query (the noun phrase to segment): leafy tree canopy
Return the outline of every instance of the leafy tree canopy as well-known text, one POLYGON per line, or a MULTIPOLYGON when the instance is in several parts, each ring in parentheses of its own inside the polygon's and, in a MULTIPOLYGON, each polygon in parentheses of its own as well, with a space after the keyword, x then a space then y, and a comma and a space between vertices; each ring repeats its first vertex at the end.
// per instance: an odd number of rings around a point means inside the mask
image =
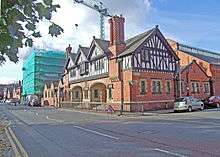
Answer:
POLYGON ((22 48, 22 47, 26 46, 32 47, 34 38, 40 38, 41 34, 36 28, 36 24, 42 20, 46 20, 50 22, 49 30, 48 33, 52 36, 57 36, 61 34, 63 30, 60 26, 51 21, 52 13, 57 11, 57 8, 61 7, 58 5, 54 5, 52 0, 1 0, 1 6, 0 29, 0 66, 6 61, 5 56, 7 56, 12 61, 16 63, 18 60, 18 48, 22 48))

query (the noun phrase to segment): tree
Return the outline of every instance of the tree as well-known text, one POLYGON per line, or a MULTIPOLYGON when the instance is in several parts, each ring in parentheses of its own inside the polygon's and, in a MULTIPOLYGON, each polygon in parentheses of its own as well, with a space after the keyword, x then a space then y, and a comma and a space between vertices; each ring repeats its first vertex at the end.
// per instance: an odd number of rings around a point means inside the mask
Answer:
POLYGON ((26 46, 32 47, 34 38, 41 38, 41 33, 36 30, 36 24, 43 20, 46 20, 50 22, 49 30, 48 33, 52 36, 57 36, 61 34, 63 30, 60 26, 51 21, 52 13, 57 11, 57 8, 61 8, 58 4, 54 5, 52 0, 40 0, 42 1, 36 0, 2 0, 1 8, 0 27, 0 66, 6 61, 5 56, 7 56, 12 61, 16 63, 18 60, 18 48, 22 48, 22 47, 26 46))

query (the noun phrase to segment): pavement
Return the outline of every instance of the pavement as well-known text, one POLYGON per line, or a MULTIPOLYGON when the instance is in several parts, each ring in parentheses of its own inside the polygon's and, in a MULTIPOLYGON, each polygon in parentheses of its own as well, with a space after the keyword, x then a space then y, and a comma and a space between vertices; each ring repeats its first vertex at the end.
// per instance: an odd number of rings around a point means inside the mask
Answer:
POLYGON ((5 104, 0 104, 0 115, 4 114, 11 123, 10 128, 13 135, 13 140, 19 153, 26 157, 80 157, 155 157, 216 157, 220 156, 220 110, 216 109, 192 112, 193 113, 170 113, 162 114, 158 113, 146 116, 121 116, 99 113, 91 113, 83 111, 57 109, 51 108, 37 108, 18 106, 12 106, 5 104))

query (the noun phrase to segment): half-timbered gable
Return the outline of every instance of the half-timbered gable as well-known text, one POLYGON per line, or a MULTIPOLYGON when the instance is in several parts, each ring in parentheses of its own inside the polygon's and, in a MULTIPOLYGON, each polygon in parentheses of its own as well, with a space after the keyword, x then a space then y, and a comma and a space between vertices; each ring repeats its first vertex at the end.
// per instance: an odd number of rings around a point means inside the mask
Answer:
POLYGON ((108 56, 109 52, 108 48, 109 44, 109 41, 99 39, 95 39, 95 37, 90 47, 90 50, 88 55, 88 59, 90 63, 90 76, 95 75, 107 74, 108 72, 108 56))
POLYGON ((123 66, 124 68, 128 68, 132 66, 132 69, 139 71, 147 70, 154 71, 175 72, 177 69, 177 64, 178 58, 161 33, 158 28, 155 28, 145 33, 135 37, 127 42, 128 47, 120 56, 124 57, 123 58, 123 66))
POLYGON ((79 46, 76 57, 74 64, 69 70, 69 77, 70 81, 73 80, 79 79, 83 77, 84 75, 88 75, 89 71, 89 64, 87 58, 88 53, 89 49, 90 48, 79 46))

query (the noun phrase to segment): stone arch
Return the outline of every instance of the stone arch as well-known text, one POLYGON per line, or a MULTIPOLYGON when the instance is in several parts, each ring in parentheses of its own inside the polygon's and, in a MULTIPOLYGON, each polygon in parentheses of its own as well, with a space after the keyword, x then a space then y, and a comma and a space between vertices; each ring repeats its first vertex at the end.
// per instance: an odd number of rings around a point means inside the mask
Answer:
POLYGON ((105 86, 105 84, 100 82, 95 82, 97 83, 93 83, 90 87, 90 101, 93 102, 106 102, 107 98, 106 84, 105 86))
POLYGON ((82 102, 83 100, 83 90, 81 86, 78 85, 71 88, 71 101, 74 102, 82 102))

